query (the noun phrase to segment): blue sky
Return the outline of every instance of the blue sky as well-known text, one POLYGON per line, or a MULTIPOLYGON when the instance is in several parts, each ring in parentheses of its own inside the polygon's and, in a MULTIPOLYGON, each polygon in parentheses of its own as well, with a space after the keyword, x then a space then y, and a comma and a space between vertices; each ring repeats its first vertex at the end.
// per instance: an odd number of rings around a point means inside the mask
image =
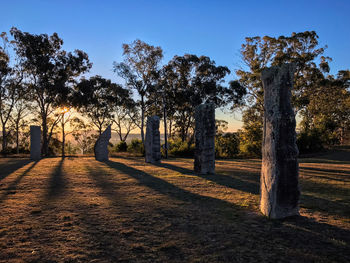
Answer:
MULTIPOLYGON (((334 75, 338 70, 350 68, 350 0, 342 0, 266 1, 189 1, 151 1, 86 1, 77 0, 65 1, 29 1, 3 0, 1 4, 0 31, 8 31, 13 26, 30 33, 44 33, 51 34, 56 31, 64 41, 64 48, 69 51, 76 49, 80 49, 88 53, 93 65, 90 75, 98 74, 117 82, 121 82, 112 71, 112 61, 122 61, 122 43, 130 43, 136 39, 140 39, 150 44, 163 47, 164 53, 164 64, 174 56, 189 53, 208 56, 218 64, 228 66, 232 72, 242 66, 239 55, 239 49, 246 36, 261 36, 268 35, 272 36, 289 35, 293 32, 300 32, 308 30, 315 30, 319 36, 320 46, 328 45, 325 55, 332 57, 331 71, 334 75)), ((229 121, 231 131, 236 129, 241 125, 239 121, 240 114, 224 114, 217 112, 217 118, 229 121)))

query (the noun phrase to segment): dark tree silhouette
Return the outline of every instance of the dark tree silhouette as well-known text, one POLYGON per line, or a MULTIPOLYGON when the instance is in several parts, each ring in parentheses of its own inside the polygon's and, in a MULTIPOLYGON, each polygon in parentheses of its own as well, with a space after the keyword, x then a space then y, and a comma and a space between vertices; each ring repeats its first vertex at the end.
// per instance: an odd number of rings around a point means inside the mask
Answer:
POLYGON ((43 136, 42 152, 45 156, 49 154, 49 143, 52 135, 53 127, 58 123, 59 119, 55 119, 52 124, 52 127, 48 128, 48 117, 54 113, 56 107, 67 102, 77 77, 91 68, 91 64, 86 53, 80 50, 75 50, 73 53, 62 50, 63 40, 58 37, 57 33, 50 35, 44 34, 36 35, 21 31, 16 28, 12 28, 10 32, 14 38, 15 46, 15 51, 20 59, 20 63, 26 75, 26 80, 28 83, 28 89, 37 105, 39 110, 41 121, 43 136))

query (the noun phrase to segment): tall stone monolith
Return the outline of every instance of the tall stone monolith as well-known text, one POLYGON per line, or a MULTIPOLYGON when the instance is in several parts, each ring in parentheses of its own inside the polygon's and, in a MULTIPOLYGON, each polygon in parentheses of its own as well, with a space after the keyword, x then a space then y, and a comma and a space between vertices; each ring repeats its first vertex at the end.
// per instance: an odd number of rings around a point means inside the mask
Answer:
POLYGON ((37 161, 41 159, 41 127, 39 126, 30 126, 30 159, 33 160, 37 161))
POLYGON ((146 128, 145 145, 145 161, 148 163, 159 163, 161 159, 160 144, 160 139, 159 124, 160 120, 158 116, 152 116, 147 118, 146 128))
POLYGON ((96 142, 94 146, 94 149, 95 159, 99 161, 106 161, 109 159, 108 154, 108 147, 109 141, 111 137, 111 126, 109 125, 106 129, 99 137, 96 142))
POLYGON ((215 174, 215 134, 216 130, 215 123, 215 108, 214 104, 210 103, 208 104, 202 104, 196 107, 195 112, 195 152, 194 169, 195 173, 200 174, 215 174))
POLYGON ((292 64, 285 64, 280 67, 276 66, 263 70, 261 75, 264 89, 264 122, 262 152, 262 164, 260 184, 261 192, 260 208, 262 213, 270 218, 277 219, 300 214, 298 205, 300 193, 298 179, 299 170, 297 157, 298 155, 298 149, 296 143, 296 133, 295 129, 296 125, 295 115, 291 103, 291 91, 293 84, 293 75, 295 68, 292 64))

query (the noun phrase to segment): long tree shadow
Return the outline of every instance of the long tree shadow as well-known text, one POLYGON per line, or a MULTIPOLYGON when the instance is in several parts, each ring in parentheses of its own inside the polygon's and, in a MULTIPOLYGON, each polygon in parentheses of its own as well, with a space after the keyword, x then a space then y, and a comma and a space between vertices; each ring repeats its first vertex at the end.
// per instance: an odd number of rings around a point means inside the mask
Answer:
POLYGON ((9 160, 7 163, 3 164, 0 165, 1 167, 0 180, 4 179, 5 178, 12 173, 30 163, 32 161, 29 159, 12 159, 14 160, 9 160))
POLYGON ((218 207, 223 206, 228 206, 232 208, 241 209, 235 205, 222 200, 210 197, 204 196, 199 195, 186 190, 180 188, 166 181, 159 178, 153 176, 141 170, 131 167, 119 162, 111 161, 106 161, 105 164, 114 169, 118 171, 126 174, 138 180, 142 184, 162 194, 167 195, 179 200, 187 202, 204 202, 218 207))
MULTIPOLYGON (((323 180, 325 179, 331 181, 335 181, 345 183, 349 183, 350 181, 350 175, 348 180, 347 177, 340 175, 332 174, 328 176, 323 175, 321 176, 314 172, 305 171, 303 175, 306 179, 310 178, 323 179, 323 180), (340 177, 342 178, 337 178, 340 177)), ((300 170, 302 170, 301 168, 300 170)))
POLYGON ((64 162, 64 158, 62 158, 50 176, 50 178, 48 184, 48 189, 46 195, 46 199, 54 199, 58 197, 64 192, 66 185, 66 181, 63 174, 62 169, 63 164, 64 162))
MULTIPOLYGON (((80 194, 76 191, 72 191, 72 196, 65 195, 68 199, 62 199, 62 204, 48 205, 43 212, 51 219, 42 228, 40 220, 49 220, 34 213, 40 231, 32 236, 39 248, 43 242, 53 242, 52 245, 59 247, 62 241, 66 246, 77 247, 77 251, 70 252, 76 261, 90 262, 161 262, 159 255, 167 253, 169 257, 162 262, 186 262, 196 258, 211 262, 260 261, 273 262, 277 260, 303 262, 311 262, 310 258, 320 255, 330 261, 336 261, 340 256, 345 263, 349 258, 350 231, 302 217, 297 217, 280 221, 268 220, 262 216, 249 217, 249 213, 244 213, 248 209, 243 209, 223 200, 202 196, 183 189, 149 173, 116 161, 108 161, 95 166, 93 162, 88 164, 87 175, 93 181, 79 190, 91 195, 97 185, 103 195, 113 202, 104 202, 99 206, 91 205, 90 199, 80 199, 80 194), (150 188, 165 196, 169 196, 186 202, 179 202, 168 206, 167 198, 160 204, 156 202, 148 205, 144 201, 132 202, 132 205, 140 208, 130 211, 123 199, 122 187, 127 187, 127 191, 134 189, 135 181, 140 185, 150 188), (58 210, 76 214, 67 219, 66 225, 59 224, 53 215, 58 210), (61 231, 68 229, 81 232, 76 239, 63 239, 61 231), (233 213, 238 210, 242 210, 235 217, 226 219, 226 213, 233 213), (128 177, 128 181, 118 184, 121 177, 128 177), (220 258, 211 260, 214 253, 219 254, 220 258), (152 213, 162 214, 152 220, 152 213), (110 170, 115 174, 123 173, 123 176, 112 176, 110 170), (170 258, 183 253, 180 258, 170 258), (56 231, 61 238, 55 238, 56 231), (164 231, 159 226, 167 226, 164 231), (161 246, 165 243, 171 244, 167 246, 161 246), (225 213, 219 213, 225 209, 225 213)), ((38 261, 65 261, 60 257, 44 254, 38 261)), ((71 236, 72 232, 63 232, 71 236)), ((137 188, 137 193, 143 189, 137 188)))
POLYGON ((339 176, 348 176, 350 175, 350 171, 339 170, 331 169, 320 168, 308 167, 301 167, 300 169, 305 171, 306 173, 309 169, 309 171, 318 172, 323 172, 336 175, 339 176))
MULTIPOLYGON (((349 204, 349 200, 342 201, 338 200, 336 201, 328 200, 323 198, 317 197, 302 192, 301 201, 301 207, 311 208, 320 212, 326 212, 327 214, 339 216, 344 216, 348 215, 350 211, 349 204)), ((256 183, 249 182, 229 175, 223 175, 218 173, 211 175, 196 175, 197 176, 224 186, 234 189, 257 195, 261 194, 260 193, 259 186, 259 176, 250 176, 250 180, 256 181, 256 183)), ((304 181, 302 189, 309 192, 319 192, 320 190, 327 191, 327 189, 332 189, 335 187, 329 187, 325 185, 318 183, 314 183, 310 185, 309 181, 304 181)), ((154 165, 172 170, 184 174, 191 175, 195 175, 195 174, 192 170, 167 163, 162 163, 154 165)), ((232 174, 247 175, 253 175, 253 172, 236 171, 232 174)))
POLYGON ((30 172, 39 161, 35 161, 37 162, 34 162, 22 173, 12 182, 10 184, 7 188, 3 189, 4 191, 0 197, 0 203, 4 201, 9 194, 15 194, 17 189, 17 187, 20 182, 23 178, 24 177, 30 172))
MULTIPOLYGON (((258 181, 257 179, 257 183, 252 183, 245 180, 242 180, 231 176, 218 174, 208 175, 201 175, 195 174, 192 170, 185 168, 184 168, 167 163, 159 163, 161 164, 156 164, 157 166, 172 170, 183 174, 194 175, 195 175, 204 179, 209 180, 218 184, 238 190, 253 194, 259 194, 259 188, 258 181)), ((248 174, 252 174, 247 172, 241 171, 239 171, 240 174, 244 173, 248 174)))
MULTIPOLYGON (((240 228, 245 229, 255 238, 249 237, 250 242, 256 238, 255 243, 259 240, 266 240, 270 239, 283 240, 284 245, 292 247, 308 247, 312 241, 311 248, 316 256, 319 252, 328 254, 336 252, 345 253, 349 250, 350 235, 350 231, 333 226, 328 224, 316 222, 315 220, 300 216, 286 219, 287 220, 268 220, 262 216, 254 217, 253 224, 251 227, 257 228, 256 233, 252 233, 249 229, 250 220, 246 220, 244 215, 241 219, 235 222, 240 228), (255 227, 259 224, 259 228, 255 227)), ((170 183, 143 171, 115 161, 107 161, 106 164, 110 167, 118 171, 126 174, 136 179, 142 184, 162 194, 197 205, 203 209, 207 209, 212 214, 216 214, 218 218, 225 215, 219 212, 225 210, 225 213, 233 213, 238 210, 249 212, 248 209, 244 209, 226 201, 210 197, 202 196, 180 188, 170 183)), ((194 174, 189 169, 170 166, 178 172, 184 172, 187 174, 194 174)), ((225 185, 229 183, 219 176, 219 182, 225 185)), ((161 164, 165 168, 169 168, 169 164, 161 164)), ((214 219, 208 219, 214 226, 216 223, 212 221, 214 219)), ((226 234, 236 235, 227 230, 226 234)), ((248 187, 249 191, 255 191, 248 187)), ((247 189, 244 187, 240 186, 241 189, 247 189)), ((240 238, 249 238, 243 236, 240 238)), ((192 224, 188 222, 185 224, 192 224)))
POLYGON ((113 202, 121 202, 121 201, 125 202, 128 200, 126 200, 118 193, 119 185, 111 180, 110 176, 106 176, 101 168, 97 167, 92 168, 88 166, 86 168, 88 172, 88 177, 92 180, 96 187, 100 190, 101 194, 105 196, 110 200, 113 202))

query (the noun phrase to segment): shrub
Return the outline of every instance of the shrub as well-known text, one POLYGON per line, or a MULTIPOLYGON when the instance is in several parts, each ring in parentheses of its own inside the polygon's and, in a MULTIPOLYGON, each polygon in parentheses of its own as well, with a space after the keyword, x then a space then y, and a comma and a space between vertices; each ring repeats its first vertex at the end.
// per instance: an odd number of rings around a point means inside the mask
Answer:
POLYGON ((320 131, 316 128, 309 130, 300 132, 297 136, 297 143, 300 155, 301 154, 317 152, 324 149, 323 144, 322 135, 320 131))
POLYGON ((117 144, 116 145, 114 149, 116 152, 126 152, 128 147, 127 143, 125 141, 121 141, 117 144))
POLYGON ((259 129, 256 129, 253 134, 252 131, 246 132, 248 131, 238 131, 239 145, 239 153, 241 157, 248 158, 257 158, 261 157, 262 153, 261 151, 262 145, 262 131, 261 133, 259 129))
POLYGON ((224 134, 220 134, 216 135, 215 140, 215 153, 216 157, 227 158, 232 158, 236 156, 239 152, 239 136, 235 133, 228 133, 224 134))
POLYGON ((142 141, 142 140, 137 139, 133 139, 127 147, 127 151, 131 153, 145 154, 144 153, 144 147, 142 141))
POLYGON ((175 138, 177 139, 170 139, 168 142, 168 146, 169 150, 168 151, 169 155, 176 157, 194 157, 194 152, 195 146, 194 144, 190 144, 187 142, 186 141, 182 142, 183 141, 179 138, 175 138))

